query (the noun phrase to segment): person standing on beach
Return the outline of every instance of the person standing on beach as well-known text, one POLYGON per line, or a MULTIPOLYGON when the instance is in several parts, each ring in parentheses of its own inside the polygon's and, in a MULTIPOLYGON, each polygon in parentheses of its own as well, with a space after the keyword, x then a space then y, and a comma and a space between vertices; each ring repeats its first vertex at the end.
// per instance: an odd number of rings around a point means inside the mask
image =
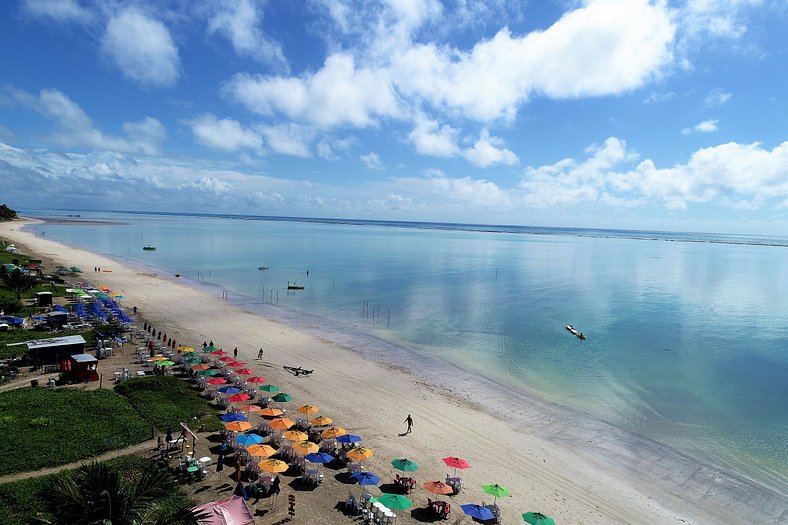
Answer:
POLYGON ((235 347, 233 353, 234 358, 237 358, 238 352, 238 347, 235 347))
POLYGON ((405 433, 406 434, 407 434, 411 433, 413 422, 412 418, 410 414, 409 413, 405 421, 407 425, 407 429, 405 433))
POLYGON ((259 352, 258 353, 257 359, 262 360, 263 358, 263 348, 260 348, 259 352))

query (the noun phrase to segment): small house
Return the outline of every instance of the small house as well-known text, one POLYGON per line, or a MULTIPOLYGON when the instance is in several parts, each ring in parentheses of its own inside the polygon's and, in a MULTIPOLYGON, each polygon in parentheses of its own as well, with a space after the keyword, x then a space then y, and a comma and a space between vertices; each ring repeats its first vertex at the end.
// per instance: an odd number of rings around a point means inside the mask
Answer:
POLYGON ((53 296, 52 292, 41 291, 36 293, 37 304, 39 307, 46 306, 51 306, 53 301, 53 296))
POLYGON ((46 314, 47 320, 47 325, 52 329, 60 329, 67 323, 68 319, 68 312, 58 311, 53 311, 46 314))
POLYGON ((66 382, 71 382, 75 383, 97 381, 99 378, 97 370, 98 360, 93 356, 89 354, 74 354, 65 359, 60 362, 61 381, 66 382))
POLYGON ((20 345, 23 344, 27 345, 29 360, 43 364, 56 364, 61 362, 76 354, 83 354, 86 341, 81 335, 74 335, 54 338, 34 340, 16 344, 20 345))

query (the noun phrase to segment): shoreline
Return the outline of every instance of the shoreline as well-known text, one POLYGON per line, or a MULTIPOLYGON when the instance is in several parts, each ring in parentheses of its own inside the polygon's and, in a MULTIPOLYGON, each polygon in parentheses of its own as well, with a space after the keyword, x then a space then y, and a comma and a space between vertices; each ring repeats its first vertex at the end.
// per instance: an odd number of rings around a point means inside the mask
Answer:
MULTIPOLYGON (((480 502, 482 493, 477 485, 496 482, 509 486, 514 497, 500 502, 505 522, 520 520, 519 513, 537 509, 564 523, 786 523, 785 495, 736 475, 728 474, 656 442, 628 433, 578 412, 504 388, 488 380, 471 377, 469 372, 340 325, 327 326, 300 314, 273 315, 274 307, 262 308, 222 301, 200 287, 177 282, 174 277, 159 276, 150 269, 127 261, 122 262, 53 241, 16 228, 34 221, 17 221, 0 225, 1 234, 34 253, 83 267, 100 266, 114 271, 95 276, 114 290, 123 292, 126 306, 137 304, 149 319, 188 343, 198 344, 197 339, 212 339, 229 347, 237 345, 241 356, 251 362, 263 339, 267 359, 316 369, 315 379, 300 379, 296 399, 326 407, 326 413, 355 423, 353 430, 363 434, 377 456, 368 462, 381 474, 391 471, 386 462, 406 454, 423 465, 418 477, 434 473, 433 479, 442 479, 445 470, 439 458, 446 454, 465 456, 475 468, 462 472, 467 485, 455 502, 480 502), (415 415, 414 433, 404 438, 396 436, 408 411, 415 415)), ((417 505, 427 497, 417 490, 413 497, 417 505)), ((269 375, 283 377, 284 372, 272 368, 269 375)))

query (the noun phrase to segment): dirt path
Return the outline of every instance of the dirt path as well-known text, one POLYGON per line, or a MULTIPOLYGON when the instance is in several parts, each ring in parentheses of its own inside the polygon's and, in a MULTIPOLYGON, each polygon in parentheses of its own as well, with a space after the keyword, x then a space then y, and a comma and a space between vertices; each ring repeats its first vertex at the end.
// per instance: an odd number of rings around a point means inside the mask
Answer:
POLYGON ((94 461, 104 461, 118 457, 148 451, 155 450, 157 442, 154 438, 141 443, 122 449, 107 452, 103 454, 68 464, 32 471, 21 472, 0 476, 0 484, 16 481, 23 479, 43 476, 56 473, 66 469, 74 469, 87 462, 94 461))

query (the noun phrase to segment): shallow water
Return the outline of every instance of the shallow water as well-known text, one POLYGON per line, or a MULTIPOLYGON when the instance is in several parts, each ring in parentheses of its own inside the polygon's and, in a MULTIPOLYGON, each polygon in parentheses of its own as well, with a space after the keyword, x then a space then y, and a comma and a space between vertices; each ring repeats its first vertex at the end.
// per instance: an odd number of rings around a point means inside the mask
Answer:
POLYGON ((52 238, 161 269, 204 283, 212 283, 239 302, 275 304, 282 308, 335 319, 478 373, 505 386, 538 395, 720 465, 730 467, 773 486, 788 487, 788 327, 788 240, 775 238, 615 231, 437 226, 427 224, 299 222, 234 218, 78 212, 84 218, 107 217, 121 224, 44 224, 35 229, 52 238), (571 322, 589 338, 581 342, 563 328, 571 322), (306 286, 303 291, 287 292, 288 280, 306 286), (147 244, 158 247, 153 253, 141 249, 147 244))

